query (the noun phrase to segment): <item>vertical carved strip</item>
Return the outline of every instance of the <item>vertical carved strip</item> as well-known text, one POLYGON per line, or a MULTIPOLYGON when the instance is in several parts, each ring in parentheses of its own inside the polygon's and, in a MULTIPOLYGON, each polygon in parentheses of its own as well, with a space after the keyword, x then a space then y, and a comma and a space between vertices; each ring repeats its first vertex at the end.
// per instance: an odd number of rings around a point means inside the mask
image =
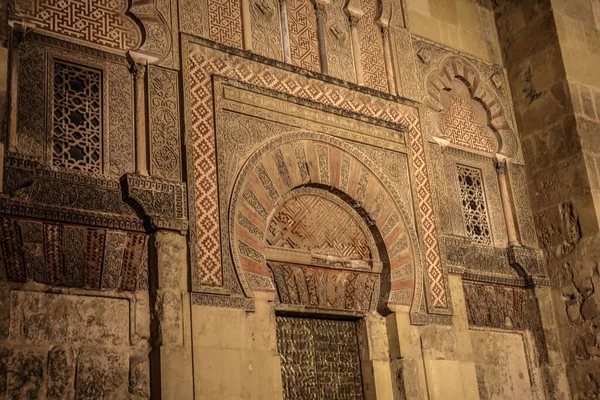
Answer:
POLYGON ((345 0, 331 0, 325 9, 325 17, 324 40, 326 49, 327 65, 327 69, 326 73, 337 78, 352 82, 356 82, 354 59, 352 52, 352 42, 349 22, 344 10, 344 6, 345 0))
POLYGON ((117 289, 119 286, 120 277, 122 268, 124 249, 124 245, 126 238, 126 234, 121 232, 112 231, 108 231, 106 235, 103 268, 101 289, 117 289))
POLYGON ((19 74, 20 52, 20 47, 23 40, 23 35, 19 26, 14 26, 11 32, 10 45, 11 43, 10 51, 9 88, 10 86, 9 111, 9 124, 8 147, 9 151, 15 151, 17 144, 18 98, 19 74))
POLYGON ((2 239, 0 243, 4 255, 4 259, 7 271, 7 277, 9 281, 21 282, 25 282, 26 278, 26 273, 25 266, 21 249, 21 236, 19 226, 16 220, 6 218, 2 218, 0 221, 0 236, 2 239))
POLYGON ((136 289, 139 271, 142 261, 147 235, 140 233, 128 233, 124 248, 123 257, 121 279, 119 287, 121 290, 132 291, 136 289))
POLYGON ((528 247, 538 247, 537 235, 529 200, 527 189, 527 183, 525 173, 525 168, 521 165, 511 164, 508 166, 509 172, 510 186, 514 209, 518 224, 518 231, 521 243, 528 247))
POLYGON ((277 0, 252 0, 250 7, 252 35, 252 50, 256 53, 272 59, 283 60, 283 49, 281 25, 280 5, 277 0))
POLYGON ((209 29, 210 39, 228 46, 239 48, 243 48, 243 41, 241 9, 240 0, 208 0, 209 22, 209 29))
POLYGON ((64 231, 64 241, 63 245, 64 249, 64 261, 65 265, 64 282, 66 286, 80 287, 83 286, 84 280, 84 259, 86 242, 85 241, 87 230, 81 227, 65 226, 64 231))
POLYGON ((109 101, 108 108, 108 128, 107 130, 108 142, 105 148, 105 158, 106 162, 105 171, 112 175, 119 177, 128 172, 134 172, 134 148, 135 131, 134 124, 134 98, 132 77, 126 66, 122 65, 111 64, 108 70, 108 97, 109 101))
POLYGON ((150 152, 150 175, 178 181, 181 177, 181 151, 179 117, 179 94, 177 72, 155 67, 148 67, 148 83, 150 138, 149 148, 150 152))
POLYGON ((317 20, 315 10, 310 0, 287 0, 287 8, 288 26, 291 60, 294 65, 310 70, 320 72, 320 67, 319 46, 317 36, 317 20))
POLYGON ((64 282, 64 273, 62 239, 63 234, 61 225, 49 224, 44 224, 43 230, 44 238, 45 257, 47 274, 46 280, 49 284, 58 285, 62 285, 64 282))
POLYGON ((419 90, 415 62, 410 33, 401 29, 391 27, 390 36, 390 44, 392 47, 397 91, 400 96, 414 100, 419 100, 419 90))
POLYGON ((358 22, 358 28, 360 32, 360 60, 363 71, 364 85, 374 89, 386 92, 388 91, 387 76, 385 69, 385 60, 383 52, 383 39, 379 27, 376 23, 378 9, 377 0, 362 0, 362 7, 364 14, 358 22))
POLYGON ((44 247, 44 237, 43 226, 41 222, 31 221, 21 221, 21 232, 23 247, 23 253, 27 278, 39 282, 46 283, 45 270, 44 247))
POLYGON ((101 282, 101 271, 104 252, 104 247, 106 232, 105 230, 90 229, 87 233, 85 253, 84 282, 84 287, 99 289, 101 282))
POLYGON ((33 43, 25 42, 20 47, 20 58, 18 66, 19 73, 18 82, 18 105, 16 122, 17 126, 16 141, 17 151, 22 154, 31 156, 43 161, 44 154, 46 132, 45 128, 46 102, 44 90, 46 83, 46 64, 39 60, 45 60, 46 53, 43 47, 33 43))

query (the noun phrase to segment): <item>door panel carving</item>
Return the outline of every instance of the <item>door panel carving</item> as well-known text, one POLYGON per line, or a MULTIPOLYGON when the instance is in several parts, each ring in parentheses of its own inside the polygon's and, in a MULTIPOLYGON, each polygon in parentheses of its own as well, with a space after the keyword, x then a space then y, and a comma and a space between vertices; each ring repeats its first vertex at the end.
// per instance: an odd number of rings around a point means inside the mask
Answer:
POLYGON ((357 335, 355 322, 336 320, 287 317, 277 316, 277 333, 278 351, 281 357, 283 388, 284 400, 318 400, 325 399, 354 400, 363 399, 362 384, 357 335))

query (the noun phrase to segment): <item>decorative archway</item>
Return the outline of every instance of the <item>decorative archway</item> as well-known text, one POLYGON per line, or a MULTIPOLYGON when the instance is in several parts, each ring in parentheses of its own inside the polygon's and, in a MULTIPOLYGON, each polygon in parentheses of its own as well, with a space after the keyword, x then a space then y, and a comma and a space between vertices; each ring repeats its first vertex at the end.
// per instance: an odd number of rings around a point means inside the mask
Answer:
POLYGON ((486 126, 490 128, 496 135, 498 142, 497 152, 509 158, 516 157, 518 149, 518 142, 515 134, 509 124, 500 100, 496 94, 483 82, 475 68, 465 60, 456 56, 448 56, 440 62, 440 67, 429 74, 426 80, 426 88, 427 92, 426 103, 437 112, 444 110, 443 93, 454 90, 454 80, 460 80, 469 91, 471 99, 481 105, 487 114, 486 126))
POLYGON ((304 306, 341 309, 364 312, 377 308, 384 311, 388 303, 410 305, 422 298, 422 272, 420 262, 420 252, 414 228, 407 229, 408 216, 399 197, 385 177, 367 157, 347 142, 322 134, 301 131, 285 134, 263 145, 250 156, 238 176, 231 199, 229 215, 230 247, 234 264, 246 295, 252 296, 252 290, 278 290, 281 299, 288 295, 287 302, 304 306), (329 212, 323 219, 329 226, 307 222, 304 226, 293 217, 319 219, 319 213, 329 212), (307 293, 309 285, 317 285, 317 290, 338 287, 337 291, 317 296, 307 293), (342 223, 337 232, 345 237, 332 237, 333 225, 342 223), (358 287, 362 297, 352 297, 358 287), (364 292, 370 295, 369 301, 364 299, 364 292), (295 293, 288 294, 291 287, 295 293))

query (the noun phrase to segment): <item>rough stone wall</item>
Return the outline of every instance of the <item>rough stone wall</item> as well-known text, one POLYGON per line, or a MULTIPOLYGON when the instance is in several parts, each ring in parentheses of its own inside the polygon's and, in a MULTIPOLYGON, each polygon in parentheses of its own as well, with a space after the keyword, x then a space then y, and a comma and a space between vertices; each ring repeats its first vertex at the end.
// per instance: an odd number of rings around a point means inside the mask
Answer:
POLYGON ((599 330, 597 291, 600 287, 597 265, 600 253, 600 238, 598 234, 597 192, 598 184, 597 153, 600 149, 597 142, 598 112, 596 107, 598 72, 598 45, 600 37, 596 29, 592 1, 540 1, 528 0, 520 2, 502 1, 496 3, 496 18, 503 57, 508 74, 527 167, 528 186, 539 238, 547 259, 562 350, 565 360, 573 399, 594 399, 600 397, 600 366, 598 334, 599 330))
POLYGON ((411 33, 473 55, 491 62, 501 64, 501 54, 495 27, 492 0, 406 0, 406 5, 409 23, 409 29, 411 33))
POLYGON ((101 293, 84 293, 68 289, 46 292, 48 287, 31 283, 19 288, 12 288, 4 283, 0 288, 0 399, 59 399, 72 398, 81 399, 104 398, 149 398, 149 361, 148 357, 150 329, 148 316, 149 306, 147 294, 139 293, 129 296, 101 293))

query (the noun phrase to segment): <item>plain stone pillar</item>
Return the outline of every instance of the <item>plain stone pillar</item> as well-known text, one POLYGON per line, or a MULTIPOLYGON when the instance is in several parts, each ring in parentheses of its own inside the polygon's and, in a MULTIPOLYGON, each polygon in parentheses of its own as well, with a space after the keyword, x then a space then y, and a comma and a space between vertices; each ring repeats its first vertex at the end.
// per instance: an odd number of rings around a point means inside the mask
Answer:
POLYGON ((190 321, 191 321, 190 297, 187 291, 187 253, 186 238, 178 233, 167 231, 158 231, 152 235, 150 243, 150 274, 152 351, 151 352, 151 384, 152 398, 165 400, 186 399, 193 399, 193 376, 192 351, 190 321))

